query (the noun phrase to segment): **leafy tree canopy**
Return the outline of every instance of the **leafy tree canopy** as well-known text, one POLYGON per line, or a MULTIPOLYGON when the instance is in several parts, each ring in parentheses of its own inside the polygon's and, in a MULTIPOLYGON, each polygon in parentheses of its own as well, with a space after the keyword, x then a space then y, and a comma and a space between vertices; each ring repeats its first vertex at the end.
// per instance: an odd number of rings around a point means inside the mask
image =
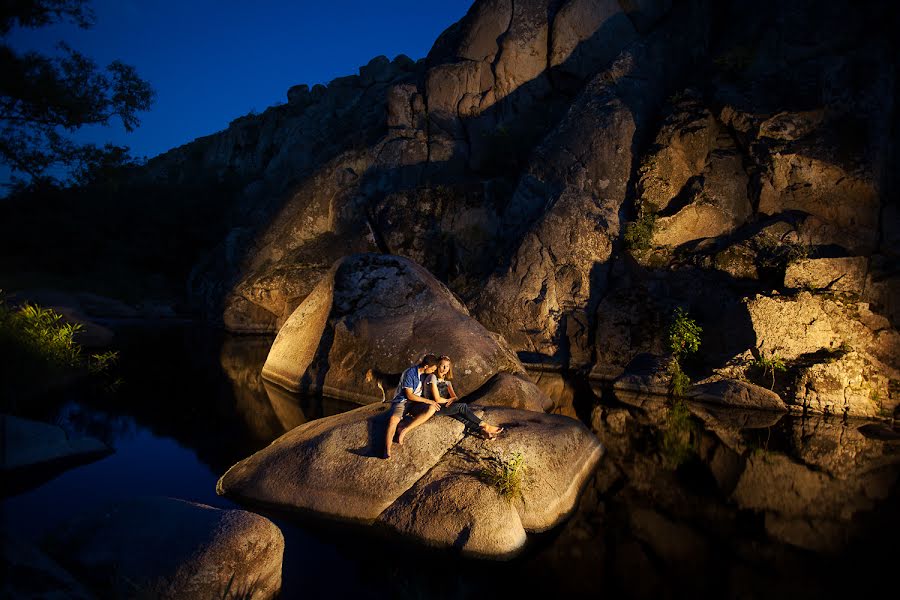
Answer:
POLYGON ((94 17, 85 0, 0 0, 0 103, 0 159, 12 172, 14 189, 61 185, 61 180, 50 173, 66 171, 75 183, 88 183, 101 171, 108 171, 111 165, 133 164, 127 148, 108 144, 102 147, 74 142, 68 135, 86 125, 107 125, 117 117, 128 132, 139 126, 138 112, 149 110, 155 95, 149 84, 138 76, 134 67, 115 61, 102 70, 90 59, 64 43, 58 45, 59 55, 48 56, 35 52, 18 52, 8 44, 7 36, 14 27, 40 27, 59 22, 70 22, 84 28, 92 26, 94 17))

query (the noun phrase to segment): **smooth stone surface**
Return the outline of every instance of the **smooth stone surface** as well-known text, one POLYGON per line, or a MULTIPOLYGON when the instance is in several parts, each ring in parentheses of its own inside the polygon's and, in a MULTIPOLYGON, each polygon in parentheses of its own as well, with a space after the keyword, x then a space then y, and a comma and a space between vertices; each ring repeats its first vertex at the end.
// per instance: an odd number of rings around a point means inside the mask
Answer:
POLYGON ((464 399, 477 406, 500 406, 540 412, 549 412, 554 406, 555 402, 534 383, 519 376, 500 372, 473 394, 467 395, 464 399))
POLYGON ((749 408, 787 412, 787 407, 778 394, 772 391, 748 382, 730 379, 694 384, 687 392, 687 396, 693 400, 742 408, 749 408))
POLYGON ((436 464, 446 452, 462 438, 463 425, 456 420, 432 418, 412 433, 402 447, 394 444, 392 460, 382 460, 389 403, 363 407, 301 425, 277 439, 269 446, 231 467, 219 480, 216 490, 220 495, 288 510, 311 511, 328 517, 353 521, 371 522, 436 464))
POLYGON ((491 406, 479 408, 485 421, 505 427, 506 431, 491 441, 478 434, 466 435, 462 423, 437 414, 408 436, 402 446, 395 444, 391 460, 380 459, 388 413, 382 406, 367 406, 300 426, 231 468, 218 482, 218 494, 284 511, 310 512, 326 517, 369 524, 376 522, 394 533, 434 546, 455 549, 467 555, 507 559, 525 547, 526 531, 546 531, 559 523, 572 512, 583 486, 604 452, 599 441, 580 421, 564 416, 491 406), (527 469, 520 499, 506 499, 480 475, 493 455, 508 460, 518 453, 523 455, 527 469))

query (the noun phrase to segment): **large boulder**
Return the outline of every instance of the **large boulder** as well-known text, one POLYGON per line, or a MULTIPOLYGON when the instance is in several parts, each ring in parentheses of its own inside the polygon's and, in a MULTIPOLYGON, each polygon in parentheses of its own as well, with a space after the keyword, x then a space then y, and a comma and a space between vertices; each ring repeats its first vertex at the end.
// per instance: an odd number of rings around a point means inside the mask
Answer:
POLYGON ((263 369, 263 377, 292 391, 320 391, 330 396, 366 403, 382 400, 381 392, 365 379, 368 370, 396 376, 428 352, 450 355, 454 362, 454 382, 462 393, 474 391, 496 374, 502 372, 524 374, 521 364, 499 336, 493 335, 468 315, 468 311, 449 290, 420 266, 405 258, 386 255, 363 254, 340 259, 286 322, 276 338, 263 369))
POLYGON ((266 518, 241 510, 224 510, 171 498, 142 497, 120 502, 83 515, 61 526, 49 535, 44 547, 77 577, 104 597, 162 597, 176 599, 240 597, 276 598, 281 588, 284 540, 280 530, 266 518))
POLYGON ((813 411, 861 416, 888 416, 900 402, 890 381, 900 380, 900 336, 887 319, 872 312, 867 303, 854 301, 840 296, 804 291, 793 296, 759 295, 747 299, 746 305, 755 337, 755 364, 765 367, 765 361, 782 361, 788 377, 777 376, 788 382, 780 389, 785 401, 813 411))
POLYGON ((453 548, 465 554, 497 558, 508 557, 522 550, 528 531, 543 531, 556 525, 572 511, 582 487, 602 454, 601 444, 580 422, 567 417, 493 406, 478 409, 484 419, 507 428, 499 438, 487 442, 480 436, 465 435, 464 425, 453 419, 434 416, 406 438, 403 446, 394 446, 392 459, 382 460, 387 411, 380 406, 367 406, 302 425, 279 438, 268 447, 233 466, 218 482, 217 493, 257 505, 364 523, 379 523, 401 534, 435 546, 453 548), (506 501, 493 486, 486 483, 484 473, 491 463, 511 458, 520 452, 530 475, 521 485, 521 497, 506 501))

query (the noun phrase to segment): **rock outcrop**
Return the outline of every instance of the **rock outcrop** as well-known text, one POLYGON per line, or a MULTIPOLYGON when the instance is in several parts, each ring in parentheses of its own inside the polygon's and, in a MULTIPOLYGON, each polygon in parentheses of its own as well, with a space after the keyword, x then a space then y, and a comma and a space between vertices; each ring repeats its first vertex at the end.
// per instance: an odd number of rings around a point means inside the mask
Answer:
POLYGON ((521 552, 528 532, 544 531, 556 525, 573 510, 581 488, 602 455, 601 445, 579 421, 563 416, 496 407, 480 408, 484 420, 504 426, 507 430, 497 439, 485 442, 480 436, 464 435, 464 425, 450 418, 433 417, 408 436, 403 446, 394 446, 392 459, 382 459, 386 421, 383 406, 368 406, 299 426, 254 455, 234 465, 219 481, 217 493, 261 506, 383 526, 403 536, 435 546, 454 549, 468 555, 501 558, 521 552), (517 453, 523 458, 527 476, 520 484, 520 495, 507 499, 485 478, 491 464, 513 459, 517 453))
MULTIPOLYGON (((333 397, 349 399, 360 403, 381 402, 382 396, 375 384, 365 381, 368 369, 391 375, 394 387, 401 372, 427 353, 446 354, 454 360, 454 387, 461 396, 477 389, 495 374, 502 372, 525 374, 521 364, 502 339, 492 334, 468 315, 468 311, 447 288, 416 263, 402 257, 366 254, 339 260, 279 332, 263 368, 263 377, 293 391, 319 391, 333 397)), ((385 393, 392 396, 393 388, 385 388, 385 393)))
MULTIPOLYGON (((411 259, 443 283, 486 329, 501 336, 520 360, 545 368, 585 372, 613 381, 638 353, 665 354, 665 328, 675 307, 686 309, 704 327, 703 349, 689 370, 696 381, 740 368, 735 362, 761 360, 745 299, 806 291, 853 296, 896 332, 900 323, 897 182, 897 60, 891 27, 897 16, 887 2, 838 0, 817 11, 805 0, 724 1, 477 0, 463 18, 442 33, 424 60, 377 57, 353 75, 310 88, 301 84, 288 90, 287 103, 234 120, 227 130, 168 152, 135 171, 129 186, 202 197, 184 209, 221 234, 219 243, 190 269, 188 294, 212 318, 236 332, 279 332, 301 306, 310 319, 329 320, 320 313, 336 260, 364 252, 411 259)), ((898 404, 895 367, 879 353, 856 347, 861 356, 847 367, 889 383, 857 385, 855 376, 824 385, 826 366, 808 374, 833 399, 803 403, 808 410, 827 410, 845 388, 853 414, 874 414, 859 395, 874 390, 887 414, 898 404)), ((362 333, 329 323, 321 347, 316 333, 307 351, 324 353, 304 365, 327 363, 334 378, 341 368, 340 344, 362 333)), ((362 383, 342 374, 333 387, 314 366, 305 387, 356 393, 362 383)), ((398 374, 408 356, 385 365, 383 371, 398 374)), ((785 344, 802 333, 784 328, 785 344)))

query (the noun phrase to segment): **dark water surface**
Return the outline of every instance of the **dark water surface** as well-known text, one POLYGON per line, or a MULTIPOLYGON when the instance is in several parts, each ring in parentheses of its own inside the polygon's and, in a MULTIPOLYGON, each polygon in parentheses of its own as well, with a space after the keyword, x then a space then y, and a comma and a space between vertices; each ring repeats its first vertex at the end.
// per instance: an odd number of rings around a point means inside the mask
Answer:
MULTIPOLYGON (((283 597, 436 598, 534 596, 661 598, 819 598, 873 593, 884 586, 896 592, 897 543, 900 538, 900 445, 890 424, 724 410, 697 404, 674 407, 660 400, 583 389, 562 412, 582 418, 608 449, 571 519, 555 530, 535 537, 521 557, 508 562, 478 561, 384 539, 361 527, 271 516, 286 536, 283 597)), ((116 449, 111 456, 67 471, 37 487, 3 500, 2 515, 5 533, 38 542, 43 534, 84 510, 135 495, 164 495, 231 509, 238 505, 215 494, 215 482, 230 466, 303 422, 351 409, 354 405, 326 399, 300 398, 266 386, 258 376, 272 338, 231 337, 192 327, 132 328, 119 337, 123 383, 114 394, 71 393, 30 414, 74 432, 96 436, 116 449)))

